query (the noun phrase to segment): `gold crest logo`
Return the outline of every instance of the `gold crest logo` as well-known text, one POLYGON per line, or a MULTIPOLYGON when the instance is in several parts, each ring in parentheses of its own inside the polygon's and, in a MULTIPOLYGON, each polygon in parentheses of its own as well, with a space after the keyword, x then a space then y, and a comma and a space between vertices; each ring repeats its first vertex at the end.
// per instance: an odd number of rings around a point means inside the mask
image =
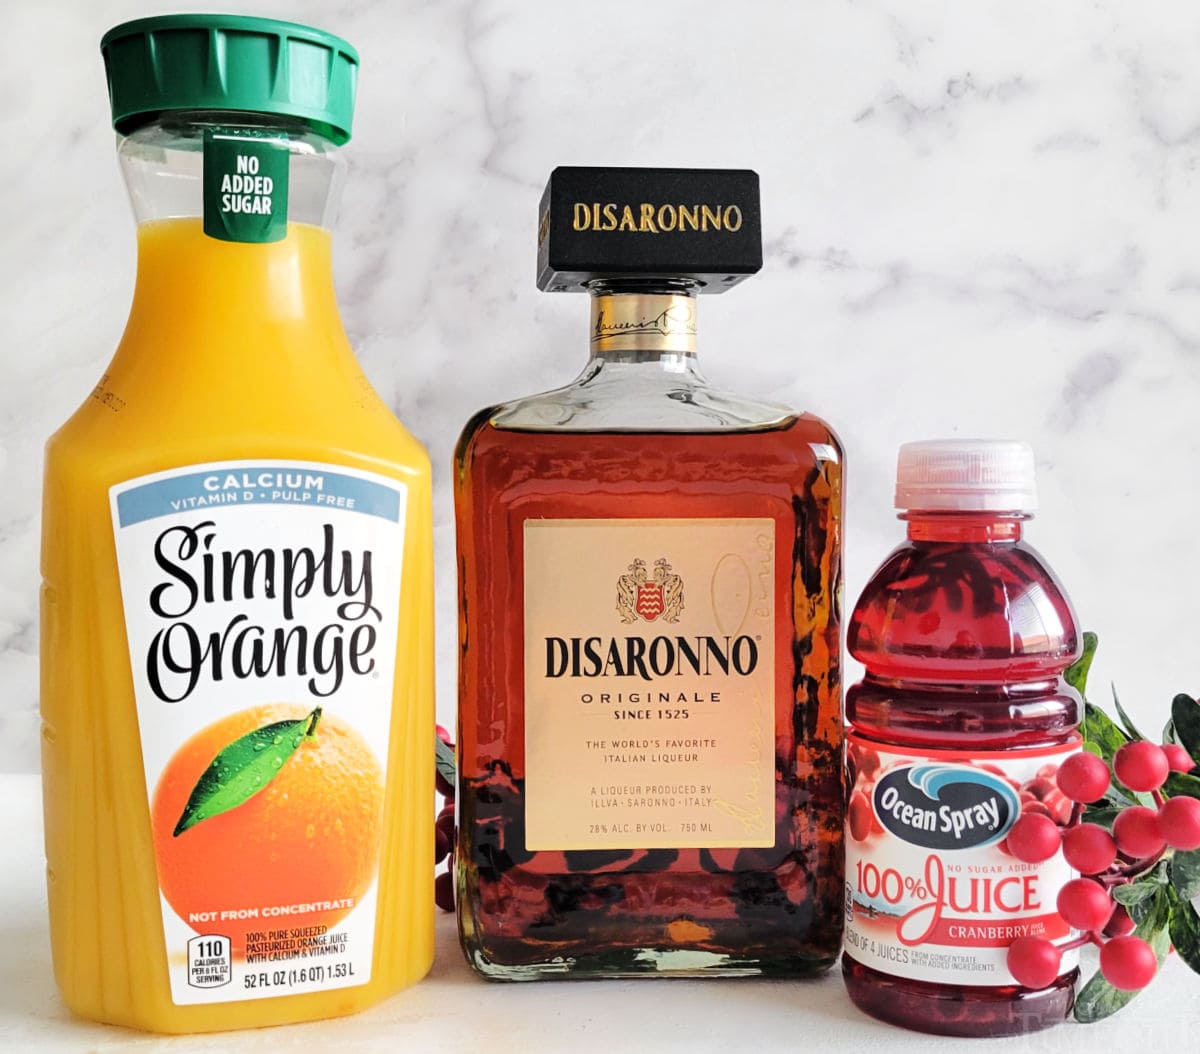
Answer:
POLYGON ((684 608, 683 582, 681 576, 675 573, 666 558, 660 558, 655 561, 653 576, 648 575, 645 560, 637 558, 628 566, 628 572, 620 576, 617 582, 616 609, 623 623, 634 623, 640 618, 650 623, 660 618, 666 623, 677 623, 684 608))

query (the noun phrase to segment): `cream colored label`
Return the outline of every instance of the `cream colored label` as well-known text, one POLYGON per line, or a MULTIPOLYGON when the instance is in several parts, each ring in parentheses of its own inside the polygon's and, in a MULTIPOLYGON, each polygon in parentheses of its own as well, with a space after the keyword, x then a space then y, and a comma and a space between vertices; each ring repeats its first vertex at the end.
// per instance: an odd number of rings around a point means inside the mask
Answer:
POLYGON ((623 848, 768 847, 774 845, 774 722, 776 541, 772 518, 648 520, 614 519, 527 520, 524 529, 526 793, 526 844, 530 850, 623 848))

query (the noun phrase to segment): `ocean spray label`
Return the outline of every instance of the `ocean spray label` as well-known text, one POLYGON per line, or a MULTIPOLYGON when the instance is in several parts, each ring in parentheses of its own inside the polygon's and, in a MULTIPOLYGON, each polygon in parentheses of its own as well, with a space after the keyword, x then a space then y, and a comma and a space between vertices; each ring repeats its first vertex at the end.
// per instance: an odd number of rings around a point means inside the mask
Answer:
POLYGON ((526 847, 531 850, 772 847, 775 843, 774 783, 776 596, 781 560, 773 519, 537 519, 524 523, 526 847))
POLYGON ((277 131, 248 129, 205 129, 203 141, 203 227, 206 235, 218 240, 249 243, 267 243, 283 240, 286 236, 288 205, 290 153, 286 135, 277 131))
MULTIPOLYGON (((1023 811, 1040 811, 1062 825, 1069 817, 1071 804, 1056 789, 1054 773, 1066 758, 1079 751, 1078 743, 1030 750, 985 752, 900 750, 851 734, 847 748, 852 785, 846 832, 846 954, 856 961, 898 977, 953 985, 1002 986, 1016 983, 1006 966, 1007 947, 1018 937, 1029 935, 1060 942, 1072 932, 1055 909, 1058 892, 1075 875, 1059 853, 1043 863, 1024 863, 1007 852, 1004 839, 1023 811)), ((1063 954, 1063 973, 1077 965, 1078 952, 1063 954)))
POLYGON ((405 486, 382 476, 330 464, 271 460, 193 465, 132 480, 110 488, 110 501, 161 903, 172 998, 176 1004, 212 1003, 329 990, 369 982, 375 937, 376 890, 393 697, 406 501, 405 486))

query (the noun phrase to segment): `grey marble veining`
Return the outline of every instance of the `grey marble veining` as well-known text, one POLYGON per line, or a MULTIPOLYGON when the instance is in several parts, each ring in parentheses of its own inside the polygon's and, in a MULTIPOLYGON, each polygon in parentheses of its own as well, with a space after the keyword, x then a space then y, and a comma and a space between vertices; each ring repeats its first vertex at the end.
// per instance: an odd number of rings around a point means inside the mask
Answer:
MULTIPOLYGON (((1200 688, 1198 460, 1200 456, 1200 176, 1200 11, 1186 2, 1061 1, 953 5, 906 2, 517 2, 224 2, 222 8, 305 20, 347 36, 362 52, 361 92, 335 257, 344 320, 369 375, 398 414, 429 446, 437 472, 439 714, 453 723, 455 605, 449 459, 460 425, 478 407, 567 380, 583 362, 587 309, 583 298, 539 295, 533 286, 536 203, 551 167, 565 163, 747 166, 762 174, 767 267, 757 279, 701 305, 703 363, 716 380, 818 412, 839 429, 850 459, 847 602, 902 532, 890 509, 895 450, 904 439, 977 434, 1029 438, 1038 454, 1043 509, 1028 535, 1064 579, 1084 622, 1105 638, 1095 683, 1116 680, 1128 709, 1157 729, 1173 692, 1200 688)), ((0 317, 4 318, 0 420, 0 771, 37 768, 37 565, 41 443, 90 391, 119 337, 133 284, 133 228, 114 158, 97 40, 116 21, 192 4, 10 0, 0 8, 0 221, 0 317)))

